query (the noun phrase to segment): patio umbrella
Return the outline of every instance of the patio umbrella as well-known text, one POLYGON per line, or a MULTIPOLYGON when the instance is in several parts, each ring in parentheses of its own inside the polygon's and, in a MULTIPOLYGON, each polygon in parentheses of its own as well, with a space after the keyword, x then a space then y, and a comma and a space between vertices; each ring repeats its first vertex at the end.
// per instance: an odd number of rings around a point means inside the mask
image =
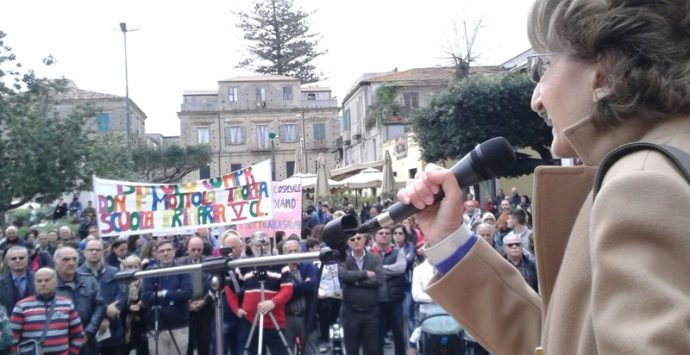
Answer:
POLYGON ((392 166, 392 162, 389 151, 386 151, 384 161, 382 177, 382 182, 381 187, 382 193, 395 193, 396 188, 396 184, 392 166))
POLYGON ((352 189, 373 188, 380 188, 383 180, 383 173, 373 168, 368 168, 355 175, 349 177, 341 181, 346 188, 352 189))
MULTIPOLYGON (((317 180, 317 175, 313 173, 296 173, 286 180, 299 180, 301 184, 303 189, 312 189, 316 186, 317 180)), ((344 185, 341 182, 329 179, 328 180, 328 184, 330 188, 339 187, 344 185)))
POLYGON ((325 164, 325 160, 322 154, 319 154, 318 159, 318 165, 316 177, 315 196, 317 197, 330 195, 330 190, 326 167, 325 164))

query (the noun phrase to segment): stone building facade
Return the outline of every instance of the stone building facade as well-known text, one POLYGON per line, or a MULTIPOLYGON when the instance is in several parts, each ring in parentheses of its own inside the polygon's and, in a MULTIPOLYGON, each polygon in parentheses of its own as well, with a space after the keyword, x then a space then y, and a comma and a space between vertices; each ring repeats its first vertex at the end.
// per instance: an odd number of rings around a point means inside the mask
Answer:
POLYGON ((209 166, 185 177, 187 181, 216 176, 275 157, 276 181, 287 178, 297 171, 315 173, 318 154, 323 154, 328 169, 335 167, 335 159, 331 152, 334 147, 336 137, 340 135, 337 102, 328 88, 301 86, 299 79, 275 75, 236 77, 219 81, 217 90, 207 91, 184 91, 181 110, 178 114, 181 127, 181 140, 184 145, 210 144, 213 160, 209 166), (301 156, 302 168, 296 167, 297 155, 301 156), (272 132, 277 135, 272 141, 268 135, 272 132))
MULTIPOLYGON (((98 133, 112 133, 121 134, 126 138, 126 112, 125 97, 114 95, 79 89, 74 82, 68 81, 64 90, 56 94, 54 98, 54 104, 50 109, 62 116, 68 115, 72 111, 79 105, 92 104, 96 111, 96 115, 92 118, 87 118, 86 123, 88 129, 98 133)), ((129 106, 131 121, 131 133, 133 146, 146 144, 145 121, 147 117, 143 111, 129 98, 129 106)))

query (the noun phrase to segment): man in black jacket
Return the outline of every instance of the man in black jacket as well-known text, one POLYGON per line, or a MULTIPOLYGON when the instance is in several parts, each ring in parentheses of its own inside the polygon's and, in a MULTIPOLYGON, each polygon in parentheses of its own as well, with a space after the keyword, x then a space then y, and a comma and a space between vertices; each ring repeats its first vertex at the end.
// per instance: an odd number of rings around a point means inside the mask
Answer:
POLYGON ((17 302, 21 299, 29 296, 34 295, 34 275, 28 269, 28 252, 26 248, 21 246, 13 246, 7 250, 5 257, 5 264, 8 270, 0 279, 0 305, 4 306, 10 315, 12 310, 17 302))
POLYGON ((364 355, 378 355, 379 341, 379 329, 377 297, 377 292, 382 283, 383 275, 381 257, 366 250, 365 247, 369 237, 369 234, 358 234, 348 239, 348 244, 351 249, 348 253, 346 261, 339 266, 339 278, 343 293, 342 310, 342 319, 344 331, 346 354, 358 354, 361 346, 364 355))
MULTIPOLYGON (((200 270, 190 274, 192 282, 192 298, 188 306, 189 312, 189 329, 187 355, 193 355, 196 350, 197 355, 209 355, 211 343, 211 324, 213 321, 213 308, 206 284, 207 275, 200 270)), ((205 241, 201 238, 196 236, 191 238, 187 244, 187 255, 177 259, 176 258, 175 265, 186 265, 202 263, 205 259, 204 250, 205 241)))
POLYGON ((378 291, 379 323, 380 321, 379 334, 379 355, 383 355, 383 340, 389 328, 393 334, 395 355, 404 355, 406 352, 406 341, 404 331, 402 304, 405 292, 405 272, 407 265, 406 257, 403 250, 398 249, 395 245, 391 243, 393 228, 389 227, 384 227, 377 231, 375 235, 375 242, 371 249, 372 253, 382 257, 383 282, 378 291))
MULTIPOLYGON (((160 354, 185 354, 187 350, 188 340, 189 313, 188 306, 192 296, 192 282, 190 274, 175 274, 165 276, 145 278, 143 282, 142 291, 142 299, 146 307, 150 312, 148 317, 149 321, 148 329, 153 336, 149 336, 149 350, 151 354, 155 354, 157 345, 160 354), (156 320, 153 306, 160 306, 158 324, 159 335, 158 344, 156 344, 154 331, 156 320)), ((175 265, 174 261, 175 253, 172 240, 164 239, 157 242, 155 249, 157 258, 161 268, 171 267, 175 265)))

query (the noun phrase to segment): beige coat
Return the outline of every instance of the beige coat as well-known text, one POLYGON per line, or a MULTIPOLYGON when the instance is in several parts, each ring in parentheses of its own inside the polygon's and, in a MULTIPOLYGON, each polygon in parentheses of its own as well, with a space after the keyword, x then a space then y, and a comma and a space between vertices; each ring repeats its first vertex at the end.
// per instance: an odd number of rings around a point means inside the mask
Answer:
POLYGON ((668 160, 659 153, 646 151, 631 154, 623 158, 610 169, 593 205, 591 190, 598 166, 607 152, 624 143, 640 140, 673 145, 690 153, 690 117, 686 116, 662 123, 651 129, 638 126, 625 126, 606 133, 599 132, 584 120, 567 128, 565 133, 585 165, 572 167, 543 167, 536 170, 533 203, 534 234, 540 294, 533 293, 517 271, 480 238, 468 254, 446 276, 432 280, 427 292, 495 355, 534 354, 536 346, 542 346, 548 355, 581 354, 690 354, 690 187, 668 160))

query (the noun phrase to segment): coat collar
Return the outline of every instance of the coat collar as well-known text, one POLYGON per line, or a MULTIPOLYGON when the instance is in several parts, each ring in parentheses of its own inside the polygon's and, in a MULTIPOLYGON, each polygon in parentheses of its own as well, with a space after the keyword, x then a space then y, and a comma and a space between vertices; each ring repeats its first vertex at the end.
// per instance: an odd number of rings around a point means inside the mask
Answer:
POLYGON ((595 166, 599 165, 607 153, 619 146, 628 143, 641 140, 658 140, 665 136, 669 136, 687 129, 690 116, 676 116, 652 126, 637 122, 626 123, 609 129, 602 129, 594 126, 590 118, 583 119, 564 129, 564 135, 568 140, 578 156, 586 166, 595 166))

